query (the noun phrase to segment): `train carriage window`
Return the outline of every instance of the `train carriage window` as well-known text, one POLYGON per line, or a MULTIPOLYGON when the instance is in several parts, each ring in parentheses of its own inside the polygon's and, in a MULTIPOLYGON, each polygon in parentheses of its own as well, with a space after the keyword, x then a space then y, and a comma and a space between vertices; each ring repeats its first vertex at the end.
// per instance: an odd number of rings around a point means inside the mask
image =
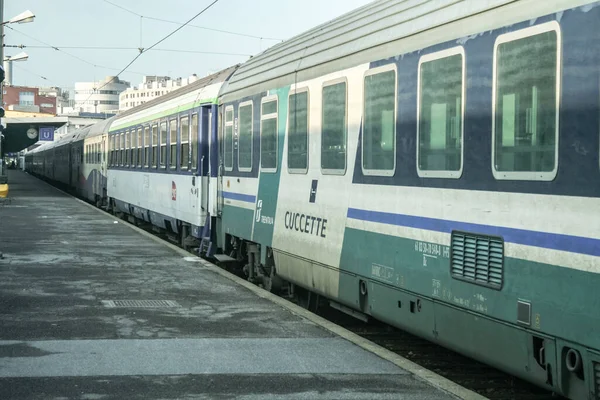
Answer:
POLYGON ((120 135, 120 145, 119 160, 119 164, 120 166, 124 166, 125 160, 125 132, 122 132, 120 135))
POLYGON ((290 94, 288 100, 288 122, 287 159, 288 169, 290 173, 306 173, 308 169, 308 144, 309 136, 308 132, 309 110, 309 94, 308 89, 300 89, 290 94))
POLYGON ((362 146, 362 168, 365 175, 393 176, 395 169, 395 161, 396 146, 395 142, 396 126, 396 68, 395 63, 367 71, 364 80, 364 112, 362 146))
POLYGON ((321 144, 321 169, 324 174, 334 174, 341 175, 345 174, 346 168, 347 124, 347 83, 345 77, 344 79, 325 83, 322 92, 322 121, 321 144))
POLYGON ((113 140, 114 137, 111 135, 108 139, 109 144, 108 147, 109 150, 108 155, 108 166, 112 166, 113 154, 114 143, 113 140))
POLYGON ((177 145, 178 141, 177 134, 178 134, 177 127, 177 119, 172 119, 169 123, 169 127, 170 133, 169 131, 170 148, 169 161, 170 169, 177 169, 177 145))
POLYGON ((167 125, 166 121, 161 123, 160 128, 160 167, 162 168, 166 168, 167 154, 167 125))
POLYGON ((187 170, 189 166, 190 154, 189 155, 190 150, 189 141, 190 136, 189 125, 189 116, 185 116, 180 118, 180 126, 181 144, 180 167, 182 169, 187 170))
POLYGON ((116 135, 113 134, 112 137, 112 150, 111 165, 114 167, 117 163, 116 146, 115 147, 116 139, 116 135))
POLYGON ((130 153, 131 167, 134 169, 137 163, 137 133, 135 129, 132 129, 131 134, 131 149, 130 153))
POLYGON ((128 131, 125 134, 125 166, 129 168, 131 157, 130 159, 131 151, 130 153, 131 145, 131 133, 132 132, 128 131))
POLYGON ((234 138, 233 107, 229 105, 225 110, 224 139, 223 137, 224 143, 223 149, 224 153, 224 166, 226 171, 233 171, 233 146, 234 138))
POLYGON ((138 168, 142 168, 143 158, 143 140, 142 129, 140 126, 137 131, 137 163, 136 163, 138 168))
POLYGON ((150 129, 148 126, 144 127, 144 152, 142 164, 143 164, 145 168, 148 168, 150 164, 151 155, 150 154, 150 147, 151 143, 150 134, 150 129))
POLYGON ((559 24, 555 21, 499 36, 495 43, 493 123, 492 129, 493 139, 493 173, 496 179, 537 180, 551 181, 556 177, 558 160, 559 96, 560 76, 558 72, 561 64, 560 57, 561 37, 559 24))
POLYGON ((465 61, 464 50, 461 46, 424 56, 419 60, 417 128, 417 172, 420 177, 458 178, 462 175, 463 141, 463 127, 465 83, 465 61))
POLYGON ((198 117, 198 113, 193 113, 191 121, 191 150, 192 148, 191 155, 191 159, 192 171, 196 171, 198 167, 198 136, 199 132, 198 117))
POLYGON ((243 172, 250 172, 252 169, 253 141, 253 105, 252 101, 241 103, 238 110, 239 128, 238 163, 238 169, 243 172))
POLYGON ((278 100, 277 96, 272 96, 263 98, 261 104, 261 120, 260 143, 261 153, 260 157, 261 161, 261 169, 265 172, 276 172, 278 163, 278 100))
POLYGON ((152 157, 151 161, 152 165, 153 168, 157 168, 158 164, 158 142, 159 144, 158 137, 158 127, 156 124, 152 126, 152 143, 151 141, 152 149, 152 157))

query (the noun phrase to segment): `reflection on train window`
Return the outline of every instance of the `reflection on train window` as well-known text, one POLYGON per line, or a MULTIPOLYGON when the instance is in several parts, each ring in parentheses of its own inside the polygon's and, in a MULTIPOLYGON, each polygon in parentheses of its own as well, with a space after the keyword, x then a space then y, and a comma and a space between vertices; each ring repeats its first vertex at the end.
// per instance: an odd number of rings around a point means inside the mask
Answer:
POLYGON ((137 133, 135 129, 132 129, 131 134, 131 158, 130 156, 131 162, 131 167, 134 169, 137 163, 136 157, 137 159, 137 133))
POLYGON ((167 150, 167 124, 166 122, 162 122, 160 126, 160 167, 162 168, 166 168, 167 150))
POLYGON ((276 172, 277 168, 278 160, 277 152, 278 148, 278 116, 277 112, 278 102, 276 97, 271 97, 269 98, 264 98, 261 107, 261 127, 260 136, 261 158, 261 169, 265 172, 276 172))
POLYGON ((196 171, 198 167, 198 136, 199 132, 198 119, 198 114, 195 112, 192 116, 191 125, 191 133, 192 161, 191 159, 192 166, 192 170, 196 171))
POLYGON ((189 153, 190 149, 189 144, 189 117, 185 116, 180 119, 181 151, 180 165, 181 169, 188 170, 189 158, 190 160, 189 153))
POLYGON ((158 164, 158 143, 159 145, 158 136, 158 127, 156 124, 152 126, 152 167, 157 168, 158 164))
POLYGON ((462 168, 463 108, 464 84, 464 53, 462 46, 421 57, 419 69, 419 93, 417 138, 418 174, 422 177, 446 177, 459 178, 462 168))
POLYGON ((499 179, 519 178, 524 179, 553 180, 557 169, 558 116, 557 97, 559 81, 557 70, 559 63, 560 36, 558 24, 551 22, 521 31, 511 33, 498 38, 496 53, 494 136, 494 174, 499 179))
POLYGON ((307 89, 302 89, 297 91, 289 96, 288 111, 288 168, 291 173, 305 173, 308 169, 308 122, 309 116, 308 112, 309 104, 309 94, 307 89))
POLYGON ((234 138, 233 131, 233 106, 228 106, 225 111, 224 138, 224 164, 225 170, 229 171, 233 171, 233 142, 234 138))
POLYGON ((132 131, 127 131, 126 134, 126 143, 125 147, 126 151, 126 161, 125 166, 129 167, 131 160, 131 147, 132 131))
POLYGON ((347 124, 347 84, 345 80, 343 82, 327 84, 323 87, 322 99, 323 103, 322 108, 322 125, 321 148, 321 167, 324 174, 344 174, 346 169, 347 124))
POLYGON ((178 141, 177 134, 177 119, 172 119, 169 123, 169 131, 170 129, 169 135, 170 145, 169 164, 171 169, 177 169, 177 145, 178 141))
POLYGON ((251 171, 252 167, 253 141, 253 105, 251 101, 246 103, 241 104, 238 111, 239 125, 238 165, 238 169, 243 172, 247 172, 251 171))
POLYGON ((145 147, 143 164, 146 168, 149 167, 151 155, 150 154, 150 147, 151 143, 150 138, 150 129, 147 125, 144 129, 144 147, 145 147))
POLYGON ((120 148, 119 155, 119 166, 123 166, 125 161, 125 153, 124 155, 125 149, 125 134, 123 131, 120 135, 120 139, 117 139, 120 141, 119 148, 120 148))
POLYGON ((396 73, 394 64, 368 71, 364 80, 364 115, 362 147, 362 165, 365 175, 393 175, 395 167, 395 119, 396 97, 396 73))
POLYGON ((140 126, 137 131, 137 150, 138 148, 137 155, 137 161, 136 163, 138 168, 141 168, 142 164, 142 160, 143 156, 142 157, 143 149, 143 140, 142 129, 140 126))

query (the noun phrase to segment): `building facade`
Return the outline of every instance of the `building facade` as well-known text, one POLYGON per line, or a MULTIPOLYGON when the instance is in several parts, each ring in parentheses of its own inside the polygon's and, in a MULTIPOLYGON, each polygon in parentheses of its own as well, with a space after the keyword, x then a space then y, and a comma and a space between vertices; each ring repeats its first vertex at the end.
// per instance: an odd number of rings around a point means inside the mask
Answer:
POLYGON ((121 112, 142 104, 155 98, 163 95, 181 87, 185 86, 198 80, 199 79, 195 74, 187 78, 179 78, 173 79, 166 76, 144 76, 141 84, 136 87, 132 87, 122 92, 119 97, 119 111, 121 112))
POLYGON ((55 115, 57 111, 57 98, 52 96, 41 94, 39 88, 35 87, 13 86, 5 86, 3 89, 3 99, 5 110, 40 113, 55 115))
POLYGON ((116 113, 119 109, 119 95, 128 88, 130 87, 130 83, 122 80, 114 76, 107 76, 104 80, 97 82, 76 82, 74 90, 74 109, 79 112, 102 113, 116 113))

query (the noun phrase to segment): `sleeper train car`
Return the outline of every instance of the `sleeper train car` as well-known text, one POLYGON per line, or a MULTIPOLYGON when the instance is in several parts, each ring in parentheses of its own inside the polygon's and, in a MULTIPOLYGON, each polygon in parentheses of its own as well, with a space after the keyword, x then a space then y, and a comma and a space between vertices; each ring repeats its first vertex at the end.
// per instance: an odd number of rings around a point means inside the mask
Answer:
POLYGON ((574 399, 600 398, 600 185, 599 153, 600 67, 600 3, 587 1, 393 1, 377 1, 270 49, 246 62, 236 71, 221 94, 220 114, 223 173, 221 244, 236 257, 247 254, 251 277, 268 283, 274 276, 329 299, 338 308, 382 320, 574 399))
MULTIPOLYGON (((275 46, 244 63, 121 114, 101 130, 107 164, 105 202, 110 209, 135 221, 144 221, 198 248, 200 255, 241 262, 250 280, 272 291, 284 286, 317 294, 337 308, 364 319, 375 318, 419 335, 572 399, 600 399, 600 271, 600 30, 600 2, 578 0, 520 1, 379 0, 275 46)), ((28 156, 34 171, 54 170, 62 154, 59 143, 41 147, 28 156)))

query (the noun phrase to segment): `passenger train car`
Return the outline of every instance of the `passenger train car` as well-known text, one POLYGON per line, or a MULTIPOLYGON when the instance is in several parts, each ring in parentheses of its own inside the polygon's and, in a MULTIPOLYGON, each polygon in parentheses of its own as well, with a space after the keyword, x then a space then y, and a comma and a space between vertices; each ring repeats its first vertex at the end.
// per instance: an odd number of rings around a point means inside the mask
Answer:
MULTIPOLYGON (((108 160, 105 202, 111 210, 176 235, 185 246, 189 238, 197 238, 200 255, 243 262, 249 279, 272 291, 287 286, 319 295, 337 308, 364 319, 376 318, 441 344, 572 399, 600 399, 600 252, 600 20, 600 2, 572 0, 536 1, 379 0, 275 46, 244 63, 120 115, 101 129, 100 148, 108 160)), ((59 181, 39 165, 64 166, 63 146, 76 147, 73 140, 42 147, 28 154, 27 169, 59 181)))

